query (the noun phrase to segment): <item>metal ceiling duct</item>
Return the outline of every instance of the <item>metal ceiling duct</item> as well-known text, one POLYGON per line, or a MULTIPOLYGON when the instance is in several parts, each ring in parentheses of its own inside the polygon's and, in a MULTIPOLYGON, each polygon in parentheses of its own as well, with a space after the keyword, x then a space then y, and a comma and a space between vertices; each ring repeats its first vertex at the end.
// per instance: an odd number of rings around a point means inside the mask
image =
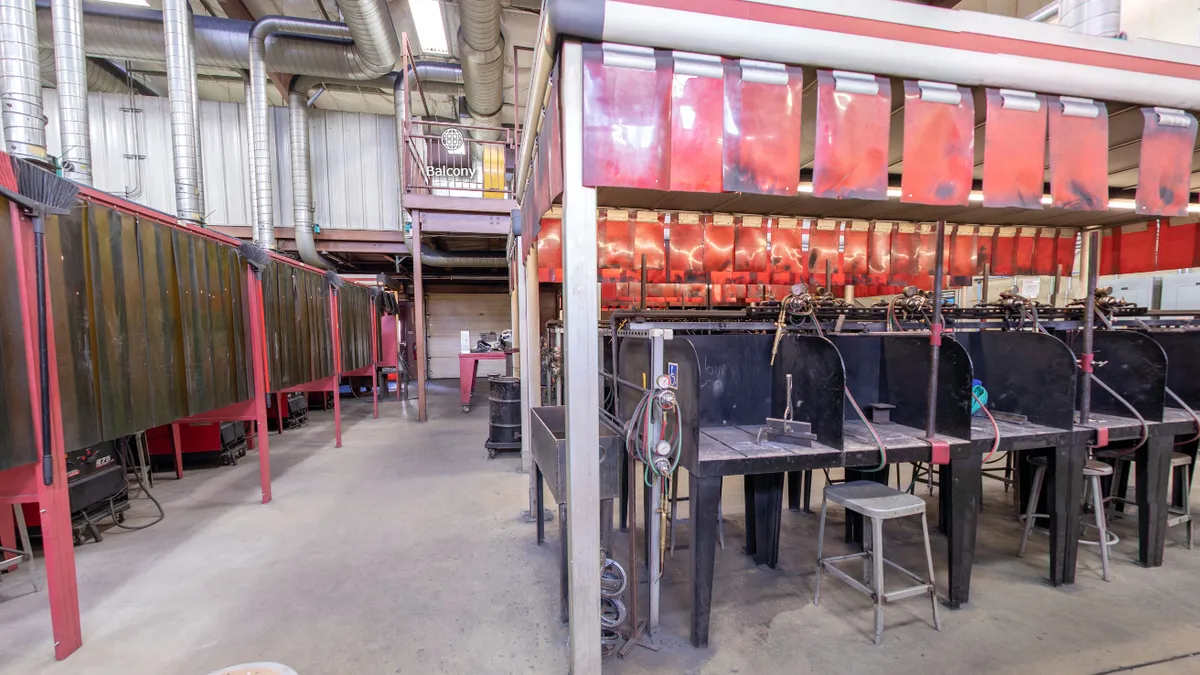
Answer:
POLYGON ((54 54, 59 110, 59 130, 61 145, 59 160, 64 177, 88 185, 92 184, 91 152, 88 107, 88 77, 83 39, 83 23, 82 0, 52 0, 54 54))
POLYGON ((37 18, 32 0, 0 0, 0 103, 6 150, 10 154, 42 164, 47 164, 45 127, 46 121, 43 110, 39 72, 37 18))
POLYGON ((310 165, 307 90, 293 87, 289 93, 289 135, 291 155, 291 171, 295 241, 299 255, 305 263, 324 269, 335 269, 335 265, 323 257, 316 249, 314 233, 314 207, 310 165))
POLYGON ((1121 33, 1120 24, 1121 0, 1060 0, 1058 11, 1060 24, 1068 27, 1075 32, 1095 36, 1116 38, 1121 33))
POLYGON ((504 252, 464 252, 452 253, 444 252, 423 243, 418 248, 413 240, 411 229, 405 229, 405 242, 411 252, 415 255, 419 255, 422 264, 441 267, 484 268, 499 268, 504 269, 508 267, 508 261, 504 252))
MULTIPOLYGON (((202 171, 198 126, 198 100, 192 42, 192 13, 188 0, 164 0, 162 13, 170 107, 172 150, 174 171, 176 215, 179 219, 199 224, 204 221, 205 211, 201 181, 202 171)), ((53 0, 57 3, 69 0, 53 0)))
POLYGON ((247 72, 244 87, 246 114, 247 146, 248 173, 250 182, 250 215, 252 239, 256 244, 258 240, 258 230, 255 218, 257 211, 257 177, 255 173, 255 165, 253 149, 254 143, 253 126, 249 123, 250 117, 250 103, 252 96, 249 76, 247 72))
MULTIPOLYGON (((88 91, 107 93, 128 94, 131 89, 129 83, 111 72, 91 61, 85 59, 86 85, 88 91)), ((57 88, 58 78, 56 71, 55 50, 46 48, 39 49, 40 77, 43 87, 57 88)))
MULTIPOLYGON (((504 41, 501 32, 501 0, 460 0, 458 4, 460 17, 460 28, 458 36, 458 49, 463 68, 465 92, 468 110, 476 124, 481 126, 498 127, 503 100, 504 41)), ((498 140, 501 131, 472 131, 472 137, 481 140, 498 140)))
MULTIPOLYGON (((272 162, 270 150, 266 82, 268 51, 267 37, 280 34, 337 40, 353 39, 353 44, 341 45, 343 51, 328 55, 340 69, 332 74, 301 68, 284 68, 287 72, 329 76, 353 80, 369 80, 391 73, 402 51, 385 0, 343 0, 340 5, 345 25, 285 17, 265 17, 255 22, 248 39, 251 93, 250 108, 253 133, 252 153, 256 178, 255 222, 258 246, 269 249, 275 248, 271 178, 272 162)), ((318 41, 305 41, 306 47, 300 54, 313 53, 312 49, 326 44, 318 41)), ((272 38, 272 45, 285 40, 272 38)))

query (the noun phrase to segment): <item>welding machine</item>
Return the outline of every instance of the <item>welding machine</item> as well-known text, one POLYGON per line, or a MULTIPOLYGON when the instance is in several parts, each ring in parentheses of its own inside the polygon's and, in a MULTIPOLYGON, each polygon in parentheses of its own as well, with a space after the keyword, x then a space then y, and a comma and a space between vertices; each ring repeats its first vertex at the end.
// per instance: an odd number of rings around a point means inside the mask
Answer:
MULTIPOLYGON (((282 421, 284 429, 291 429, 300 427, 306 424, 309 410, 309 403, 307 395, 301 392, 293 392, 286 394, 282 421)), ((273 395, 268 397, 268 428, 278 431, 278 411, 273 408, 278 402, 278 398, 273 395)))
MULTIPOLYGON (((115 440, 67 453, 65 460, 69 500, 76 543, 81 543, 85 534, 100 542, 102 538, 93 522, 105 516, 124 519, 122 515, 129 507, 127 498, 128 484, 118 445, 123 440, 115 440)), ((31 527, 40 527, 40 512, 37 504, 29 503, 22 505, 27 524, 31 527)))
MULTIPOLYGON (((179 425, 181 452, 186 455, 197 455, 214 454, 219 456, 223 464, 236 466, 238 458, 246 454, 245 437, 245 424, 241 422, 205 423, 185 423, 179 425)), ((152 457, 172 457, 174 453, 171 425, 164 425, 146 431, 146 439, 149 452, 152 457)))

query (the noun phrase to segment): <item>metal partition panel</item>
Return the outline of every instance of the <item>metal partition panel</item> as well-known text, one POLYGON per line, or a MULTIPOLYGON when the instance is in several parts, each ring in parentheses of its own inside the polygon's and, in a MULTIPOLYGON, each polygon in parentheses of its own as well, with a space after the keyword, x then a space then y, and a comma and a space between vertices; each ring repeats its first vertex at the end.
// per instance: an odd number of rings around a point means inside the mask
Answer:
MULTIPOLYGON (((700 379, 699 386, 700 399, 698 413, 701 426, 759 425, 763 423, 771 411, 771 372, 770 357, 774 336, 767 334, 727 334, 722 335, 690 336, 674 340, 690 342, 698 359, 700 379)), ((663 358, 669 369, 670 358, 663 358)))
POLYGON ((972 362, 974 379, 980 380, 987 393, 987 405, 990 410, 1024 415, 1033 423, 1055 428, 1072 429, 1074 420, 1077 368, 1074 355, 1063 342, 1052 336, 1033 332, 983 331, 955 333, 953 340, 965 348, 972 362))
POLYGON ((263 289, 269 376, 268 389, 275 392, 334 375, 334 366, 328 282, 322 274, 288 264, 271 264, 265 271, 263 277, 263 289))
POLYGON ((24 320, 20 302, 20 290, 16 273, 16 249, 13 234, 12 210, 10 202, 0 197, 0 429, 4 430, 0 444, 0 471, 35 462, 38 458, 29 394, 30 388, 25 339, 24 320))
MULTIPOLYGON (((1151 337, 1130 331, 1098 330, 1094 334, 1095 375, 1129 403, 1148 421, 1162 421, 1164 408, 1166 404, 1167 358, 1163 348, 1151 337)), ((1108 414, 1128 417, 1132 416, 1128 408, 1101 387, 1092 386, 1092 414, 1108 414)), ((1082 337, 1077 332, 1066 340, 1076 354, 1082 353, 1082 337)))
POLYGON ((787 400, 787 376, 792 375, 792 419, 810 423, 819 443, 842 450, 844 435, 843 412, 845 401, 844 393, 846 372, 837 348, 827 339, 811 335, 787 335, 782 339, 772 374, 772 398, 771 417, 783 418, 787 400))
POLYGON ((338 292, 339 304, 339 321, 341 348, 342 373, 364 368, 375 362, 371 352, 371 331, 378 329, 379 324, 371 298, 370 288, 346 283, 338 292))
MULTIPOLYGON (((1200 331, 1151 331, 1147 334, 1163 349, 1167 359, 1167 386, 1189 406, 1195 408, 1200 407, 1200 331)), ((1168 397, 1166 405, 1177 408, 1178 403, 1168 397)))
MULTIPOLYGON (((706 424, 701 421, 701 385, 706 379, 701 369, 696 350, 690 341, 677 338, 663 342, 663 363, 675 365, 675 381, 679 413, 681 417, 682 437, 680 452, 680 464, 690 472, 694 472, 698 463, 699 429, 706 424)), ((647 339, 627 338, 621 340, 618 349, 616 372, 619 377, 640 386, 644 381, 647 387, 651 386, 651 341, 647 339)), ((643 394, 621 384, 618 418, 628 422, 643 394)))
MULTIPOLYGON (((926 422, 930 365, 930 348, 928 335, 830 335, 831 341, 841 354, 846 371, 846 384, 862 408, 878 402, 896 406, 890 416, 894 422, 923 430, 926 422)), ((960 438, 970 438, 971 361, 963 347, 952 341, 944 341, 940 352, 937 406, 937 432, 960 438)), ((858 419, 847 400, 844 412, 847 419, 858 419)))

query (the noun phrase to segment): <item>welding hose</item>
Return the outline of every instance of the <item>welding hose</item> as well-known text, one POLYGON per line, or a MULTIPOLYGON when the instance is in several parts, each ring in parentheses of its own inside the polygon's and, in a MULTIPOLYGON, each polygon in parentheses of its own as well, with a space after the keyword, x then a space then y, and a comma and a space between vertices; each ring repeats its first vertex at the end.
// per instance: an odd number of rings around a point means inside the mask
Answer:
POLYGON ((879 450, 881 459, 879 465, 873 469, 862 470, 868 472, 877 472, 885 469, 888 463, 887 453, 885 445, 873 426, 867 419, 848 387, 844 387, 844 391, 853 408, 872 436, 879 450))
POLYGON ((39 362, 39 392, 42 450, 42 473, 44 486, 52 486, 54 479, 54 469, 51 434, 50 387, 47 302, 45 291, 46 275, 44 219, 41 215, 33 218, 34 230, 35 280, 36 286, 36 313, 39 362))
POLYGON ((1169 388, 1165 388, 1166 393, 1180 405, 1195 421, 1197 425, 1197 434, 1187 440, 1177 442, 1173 445, 1179 446, 1188 444, 1200 440, 1200 416, 1169 388))
POLYGON ((1103 382, 1094 374, 1094 373, 1088 372, 1091 379, 1128 409, 1139 422, 1141 426, 1141 436, 1137 444, 1131 449, 1120 451, 1120 454, 1132 454, 1142 447, 1148 439, 1149 433, 1149 428, 1147 422, 1137 410, 1125 399, 1103 382))
POLYGON ((991 423, 994 429, 995 435, 992 447, 989 453, 981 460, 985 463, 988 462, 998 449, 1000 441, 1000 432, 998 424, 986 406, 972 390, 972 397, 979 405, 991 423))

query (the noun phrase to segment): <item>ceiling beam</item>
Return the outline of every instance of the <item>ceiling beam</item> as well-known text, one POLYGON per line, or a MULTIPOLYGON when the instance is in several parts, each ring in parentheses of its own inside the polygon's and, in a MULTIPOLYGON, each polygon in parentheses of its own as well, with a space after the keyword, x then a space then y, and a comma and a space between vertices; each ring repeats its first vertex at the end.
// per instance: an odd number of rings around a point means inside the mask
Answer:
MULTIPOLYGON (((242 0, 218 0, 218 3, 228 18, 253 22, 258 19, 247 7, 242 0)), ((267 71, 268 76, 280 94, 285 106, 288 101, 289 86, 292 79, 292 74, 267 71)))

